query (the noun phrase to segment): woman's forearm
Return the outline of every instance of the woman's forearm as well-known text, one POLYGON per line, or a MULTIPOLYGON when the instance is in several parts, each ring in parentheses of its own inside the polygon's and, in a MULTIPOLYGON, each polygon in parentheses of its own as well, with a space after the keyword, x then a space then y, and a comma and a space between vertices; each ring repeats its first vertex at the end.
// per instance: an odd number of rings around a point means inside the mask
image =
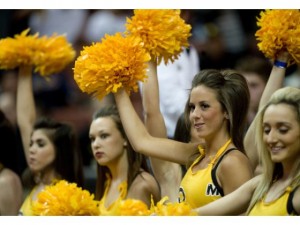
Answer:
POLYGON ((19 71, 17 89, 17 105, 16 109, 17 113, 17 120, 18 126, 20 130, 23 146, 25 151, 25 155, 27 155, 27 150, 29 146, 30 136, 32 131, 33 125, 36 119, 36 114, 34 98, 33 94, 32 81, 32 67, 28 66, 20 67, 19 71))
POLYGON ((189 157, 197 148, 197 144, 188 144, 175 141, 164 138, 157 138, 150 135, 147 130, 143 123, 138 116, 133 107, 128 95, 123 87, 118 92, 114 94, 116 103, 118 108, 123 125, 126 133, 129 139, 131 144, 135 150, 141 153, 152 157, 156 157, 161 159, 183 164, 187 161, 189 157))

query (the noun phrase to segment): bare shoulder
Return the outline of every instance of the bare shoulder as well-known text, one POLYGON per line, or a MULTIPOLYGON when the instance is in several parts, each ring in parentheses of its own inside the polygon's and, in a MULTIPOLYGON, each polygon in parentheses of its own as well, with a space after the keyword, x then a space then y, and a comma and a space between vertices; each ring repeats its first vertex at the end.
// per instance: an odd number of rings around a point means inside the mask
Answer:
POLYGON ((158 188, 158 183, 154 177, 154 176, 147 172, 143 171, 136 177, 132 185, 133 188, 136 184, 138 187, 139 188, 151 191, 152 190, 156 190, 154 189, 158 188))
POLYGON ((0 208, 1 214, 6 215, 17 215, 17 214, 22 202, 22 195, 23 191, 21 181, 18 175, 11 170, 6 168, 1 172, 0 177, 0 208))
POLYGON ((9 169, 6 168, 1 172, 0 177, 0 185, 1 187, 5 187, 11 185, 16 186, 21 185, 21 181, 19 176, 16 173, 9 169))
POLYGON ((250 161, 247 156, 243 153, 237 150, 234 150, 225 155, 222 160, 219 166, 221 170, 226 172, 227 170, 238 169, 244 169, 250 171, 252 171, 252 169, 250 161))
POLYGON ((22 193, 22 185, 20 177, 14 172, 11 170, 6 168, 1 172, 0 177, 0 188, 4 194, 4 191, 7 195, 11 193, 17 196, 18 195, 22 193))
POLYGON ((300 215, 300 187, 299 185, 294 194, 294 196, 292 202, 293 202, 293 206, 298 215, 300 215))
POLYGON ((219 165, 217 169, 217 179, 224 191, 225 196, 235 190, 253 177, 253 170, 249 160, 246 155, 241 152, 237 150, 236 151, 232 151, 225 155, 219 165))
POLYGON ((154 177, 149 173, 143 171, 137 176, 129 189, 128 196, 126 197, 130 198, 139 199, 145 202, 146 202, 146 204, 150 205, 151 197, 152 196, 155 202, 159 200, 160 198, 160 188, 158 183, 154 177))

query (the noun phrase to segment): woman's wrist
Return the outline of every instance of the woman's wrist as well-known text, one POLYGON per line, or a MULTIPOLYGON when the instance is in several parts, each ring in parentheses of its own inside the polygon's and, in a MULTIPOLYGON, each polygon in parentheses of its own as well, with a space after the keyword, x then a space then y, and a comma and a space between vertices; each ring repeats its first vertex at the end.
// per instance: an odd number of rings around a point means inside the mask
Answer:
POLYGON ((274 62, 274 66, 278 67, 279 68, 283 68, 283 69, 287 68, 287 64, 288 66, 287 62, 284 62, 279 60, 275 60, 274 62))

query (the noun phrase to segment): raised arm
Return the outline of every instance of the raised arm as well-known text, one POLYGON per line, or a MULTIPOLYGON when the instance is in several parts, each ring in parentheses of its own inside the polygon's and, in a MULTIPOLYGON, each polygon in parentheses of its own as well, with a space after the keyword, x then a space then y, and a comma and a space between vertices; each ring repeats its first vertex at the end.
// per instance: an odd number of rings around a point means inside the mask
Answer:
POLYGON ((233 192, 223 197, 204 206, 200 207, 194 210, 201 216, 217 216, 234 215, 238 215, 242 214, 246 212, 250 203, 253 193, 259 182, 261 178, 261 176, 256 176, 250 180, 245 183, 233 192))
POLYGON ((147 130, 143 123, 135 111, 127 93, 122 87, 118 92, 114 94, 119 113, 126 133, 135 151, 139 152, 146 155, 174 162, 181 164, 185 164, 189 158, 192 153, 197 149, 197 144, 188 144, 179 142, 165 138, 157 138, 150 135, 147 130))
POLYGON ((24 66, 19 68, 18 82, 17 91, 17 120, 18 126, 20 130, 23 147, 26 158, 28 160, 28 154, 30 142, 30 138, 33 127, 36 117, 35 103, 34 100, 32 84, 32 67, 28 66, 24 66))
MULTIPOLYGON (((144 113, 144 119, 146 127, 150 135, 155 136, 153 137, 167 138, 167 132, 163 116, 160 110, 159 95, 159 87, 157 75, 157 66, 156 62, 152 61, 147 65, 149 66, 148 75, 148 80, 143 83, 143 94, 142 94, 144 113)), ((154 157, 150 157, 151 164, 154 175, 159 183, 161 188, 161 197, 168 196, 170 201, 176 201, 178 194, 178 190, 182 176, 181 168, 179 164, 159 159, 154 157)), ((161 149, 162 151, 165 149, 161 149)))
POLYGON ((148 64, 148 68, 149 68, 147 73, 148 77, 147 81, 143 82, 142 96, 144 112, 144 117, 145 125, 150 135, 157 137, 166 138, 167 138, 167 132, 163 116, 160 110, 159 101, 159 89, 157 75, 157 66, 156 62, 152 61, 151 60, 148 64))
MULTIPOLYGON (((258 111, 266 104, 273 93, 277 90, 283 86, 283 84, 285 76, 286 68, 282 68, 277 66, 274 64, 270 75, 261 98, 258 111)), ((251 162, 253 169, 257 169, 257 168, 259 164, 259 158, 256 146, 255 145, 255 126, 257 117, 255 117, 250 126, 245 136, 244 140, 244 144, 246 152, 251 162)), ((278 61, 286 63, 288 62, 289 56, 288 52, 284 51, 279 54, 277 58, 278 61)))

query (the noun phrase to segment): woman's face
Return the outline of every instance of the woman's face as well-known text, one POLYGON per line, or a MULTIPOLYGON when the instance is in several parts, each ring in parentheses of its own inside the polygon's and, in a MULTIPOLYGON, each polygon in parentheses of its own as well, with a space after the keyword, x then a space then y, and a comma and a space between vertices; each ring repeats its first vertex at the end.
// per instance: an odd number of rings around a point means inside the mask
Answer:
POLYGON ((36 172, 41 172, 46 168, 50 166, 54 163, 55 157, 55 148, 52 142, 46 134, 46 131, 42 129, 38 129, 38 130, 33 131, 30 142, 29 150, 28 165, 31 171, 36 172))
POLYGON ((94 120, 91 125, 89 135, 90 137, 93 154, 97 162, 101 165, 107 165, 112 162, 118 160, 124 153, 124 145, 126 144, 126 140, 123 138, 114 121, 111 117, 102 117, 94 120))
POLYGON ((190 111, 190 118, 192 129, 194 128, 199 138, 206 138, 210 136, 215 134, 220 131, 226 129, 226 123, 225 112, 223 112, 221 105, 217 99, 216 94, 214 90, 203 85, 201 85, 192 89, 190 97, 190 101, 189 105, 190 111))
POLYGON ((282 103, 277 105, 270 105, 266 110, 263 119, 263 139, 266 144, 271 156, 272 161, 277 162, 283 162, 292 163, 300 157, 300 128, 299 121, 295 109, 291 106, 287 104, 282 103))

